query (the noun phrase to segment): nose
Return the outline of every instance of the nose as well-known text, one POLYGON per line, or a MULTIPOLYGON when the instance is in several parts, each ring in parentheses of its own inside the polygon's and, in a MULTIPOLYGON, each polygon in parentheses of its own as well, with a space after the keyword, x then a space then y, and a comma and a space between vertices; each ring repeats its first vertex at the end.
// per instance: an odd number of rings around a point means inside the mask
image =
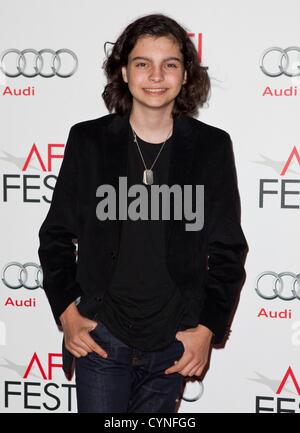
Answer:
POLYGON ((149 76, 149 79, 152 81, 159 81, 163 80, 163 74, 161 69, 158 65, 158 67, 153 67, 151 72, 149 76))

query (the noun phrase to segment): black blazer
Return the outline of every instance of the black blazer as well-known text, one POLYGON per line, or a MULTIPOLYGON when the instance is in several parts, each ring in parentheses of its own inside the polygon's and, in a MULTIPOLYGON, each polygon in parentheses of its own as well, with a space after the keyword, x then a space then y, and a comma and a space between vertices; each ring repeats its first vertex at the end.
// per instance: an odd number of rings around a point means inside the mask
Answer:
MULTIPOLYGON (((170 157, 170 171, 168 185, 177 184, 181 185, 196 184, 204 185, 204 225, 201 231, 186 231, 184 225, 190 221, 170 219, 165 226, 167 268, 181 291, 183 299, 190 311, 197 315, 199 322, 214 331, 214 343, 220 343, 226 334, 230 317, 245 279, 244 267, 248 246, 240 225, 240 203, 234 157, 230 135, 225 131, 188 116, 182 116, 174 119, 173 135, 174 139, 170 157)), ((108 183, 117 187, 120 176, 127 176, 127 149, 130 130, 129 115, 121 116, 115 113, 98 118, 78 123, 71 127, 50 207, 46 217, 39 231, 40 244, 38 252, 43 273, 43 286, 49 301, 56 323, 60 325, 59 316, 73 300, 80 296, 86 300, 84 314, 92 318, 93 299, 102 297, 112 278, 118 252, 122 221, 100 221, 96 216, 96 207, 99 201, 95 194, 99 184, 108 183), (77 259, 75 244, 76 240, 78 244, 77 259)))

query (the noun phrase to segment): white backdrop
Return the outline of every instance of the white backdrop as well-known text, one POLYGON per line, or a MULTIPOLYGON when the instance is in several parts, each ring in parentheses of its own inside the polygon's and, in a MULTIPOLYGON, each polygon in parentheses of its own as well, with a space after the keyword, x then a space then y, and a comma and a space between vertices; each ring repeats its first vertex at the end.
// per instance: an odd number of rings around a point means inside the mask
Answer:
MULTIPOLYGON (((108 114, 101 97, 105 80, 101 67, 105 56, 103 46, 106 41, 114 41, 127 24, 140 16, 151 13, 164 13, 175 19, 187 29, 196 46, 201 33, 203 62, 208 67, 212 83, 212 95, 209 105, 200 111, 199 119, 228 131, 233 140, 242 206, 242 226, 250 248, 246 265, 247 277, 226 349, 213 349, 210 368, 203 382, 188 382, 179 412, 243 412, 292 410, 299 413, 300 393, 299 350, 300 346, 299 279, 299 199, 300 185, 299 106, 300 90, 298 73, 300 41, 299 26, 300 4, 296 0, 253 2, 201 0, 184 3, 172 0, 145 2, 134 0, 127 2, 117 0, 107 4, 94 0, 11 1, 1 1, 0 54, 9 49, 71 49, 78 57, 78 70, 68 78, 35 76, 9 77, 0 71, 0 127, 1 213, 0 236, 1 241, 0 324, 0 412, 76 412, 74 381, 68 382, 61 371, 61 334, 57 329, 45 295, 41 288, 31 290, 25 287, 39 285, 42 275, 35 273, 38 265, 38 230, 48 210, 52 192, 47 185, 54 186, 62 158, 52 159, 52 167, 48 167, 48 144, 55 144, 53 154, 63 155, 64 146, 71 124, 108 114), (265 50, 276 47, 266 55, 264 62, 265 72, 260 69, 260 61, 265 50), (264 272, 272 272, 259 279, 259 295, 255 290, 258 276, 264 272), (273 194, 262 193, 263 205, 259 206, 260 190, 272 190, 273 194), (294 153, 285 173, 281 173, 294 148, 294 153), (281 64, 282 74, 274 78, 267 74, 279 72, 281 64), (29 262, 27 279, 22 267, 29 262), (265 299, 273 294, 275 299, 265 299)), ((7 71, 15 71, 16 54, 10 54, 1 60, 7 71)), ((61 54, 63 74, 73 67, 72 59, 66 54, 61 54)), ((32 74, 34 54, 28 53, 26 71, 32 74)), ((50 54, 44 54, 44 70, 49 73, 50 54)))

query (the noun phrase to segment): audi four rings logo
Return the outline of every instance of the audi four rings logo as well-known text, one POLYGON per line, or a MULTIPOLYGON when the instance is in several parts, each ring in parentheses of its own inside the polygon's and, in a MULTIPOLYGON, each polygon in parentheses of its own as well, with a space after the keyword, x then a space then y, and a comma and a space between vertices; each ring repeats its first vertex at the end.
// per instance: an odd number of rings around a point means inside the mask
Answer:
POLYGON ((300 274, 295 274, 291 272, 282 272, 278 274, 274 272, 270 271, 265 271, 257 277, 255 290, 258 295, 264 299, 268 299, 269 300, 277 298, 288 301, 296 299, 300 299, 300 274), (273 277, 273 283, 272 287, 268 291, 272 293, 264 293, 267 291, 258 285, 260 284, 262 286, 261 280, 268 276, 273 277), (291 277, 292 281, 288 284, 287 282, 284 283, 283 277, 291 277))
POLYGON ((299 47, 292 46, 285 49, 278 47, 272 47, 265 50, 262 55, 260 61, 260 68, 264 74, 270 77, 278 77, 284 75, 291 77, 300 76, 300 61, 299 57, 300 49, 299 47), (271 57, 276 51, 278 54, 278 60, 273 62, 273 67, 269 63, 267 68, 265 64, 267 56, 271 57), (292 52, 296 53, 298 56, 297 61, 292 62, 290 57, 292 52), (293 67, 289 70, 291 63, 293 67))
POLYGON ((22 287, 29 290, 35 290, 42 287, 42 267, 33 262, 29 262, 22 264, 18 262, 11 262, 4 266, 1 275, 2 281, 7 288, 14 289, 19 289, 22 287), (33 276, 31 284, 28 283, 29 277, 27 268, 32 267, 35 272, 34 276, 33 276), (9 272, 9 268, 14 268, 12 267, 17 267, 17 273, 13 279, 11 275, 11 272, 9 272))
POLYGON ((31 48, 25 49, 21 51, 17 49, 11 48, 2 52, 0 56, 0 69, 7 77, 17 77, 21 75, 25 77, 34 77, 39 75, 45 78, 49 78, 56 75, 62 78, 67 78, 73 75, 76 71, 78 67, 78 59, 75 53, 68 49, 60 49, 56 51, 47 48, 39 51, 31 48), (60 70, 62 65, 61 54, 71 55, 73 66, 69 73, 61 73, 60 70), (8 67, 6 66, 5 61, 9 55, 16 55, 16 65, 12 71, 8 71, 8 67), (47 53, 52 55, 50 65, 51 73, 45 73, 44 70, 45 63, 44 56, 47 53), (25 56, 29 53, 34 54, 34 58, 29 66, 28 56, 25 56), (33 70, 35 72, 28 72, 27 69, 33 70))

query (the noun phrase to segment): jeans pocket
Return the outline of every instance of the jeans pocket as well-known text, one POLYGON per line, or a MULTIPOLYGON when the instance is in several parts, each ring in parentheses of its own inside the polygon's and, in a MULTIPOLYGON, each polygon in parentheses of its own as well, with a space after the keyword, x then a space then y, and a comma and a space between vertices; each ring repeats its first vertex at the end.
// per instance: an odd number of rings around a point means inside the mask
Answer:
POLYGON ((175 336, 175 341, 181 349, 182 350, 182 354, 184 353, 185 349, 183 342, 180 340, 178 340, 175 336))
POLYGON ((98 319, 97 324, 90 332, 89 330, 89 334, 91 334, 97 332, 102 325, 102 324, 98 319))

